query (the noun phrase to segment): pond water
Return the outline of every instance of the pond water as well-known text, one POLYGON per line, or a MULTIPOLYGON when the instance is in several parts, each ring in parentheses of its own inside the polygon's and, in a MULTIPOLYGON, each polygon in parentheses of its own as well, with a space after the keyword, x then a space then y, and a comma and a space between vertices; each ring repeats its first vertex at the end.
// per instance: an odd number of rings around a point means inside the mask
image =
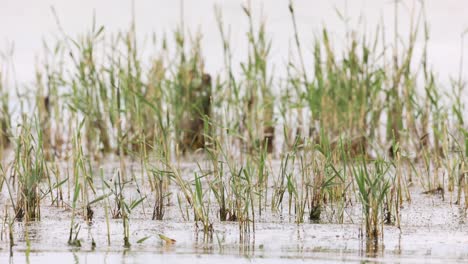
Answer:
MULTIPOLYGON (((226 263, 279 263, 302 262, 325 263, 399 262, 412 263, 462 263, 468 258, 468 227, 466 211, 462 206, 455 205, 455 192, 443 195, 437 194, 424 194, 421 188, 414 186, 409 188, 412 202, 405 202, 401 210, 401 229, 391 225, 384 226, 384 238, 377 246, 362 239, 362 231, 360 206, 353 197, 350 204, 345 207, 343 224, 336 224, 336 208, 327 205, 322 214, 322 222, 297 224, 286 208, 282 208, 281 212, 273 213, 268 209, 256 219, 255 230, 241 238, 237 222, 219 222, 216 215, 217 211, 215 205, 210 208, 214 232, 212 236, 205 237, 202 231, 197 228, 193 221, 184 221, 176 197, 178 190, 176 186, 171 186, 170 197, 163 221, 151 220, 152 208, 155 201, 148 186, 141 184, 137 190, 136 182, 141 182, 140 178, 126 187, 124 197, 128 200, 136 200, 142 195, 148 195, 143 203, 132 211, 130 218, 130 248, 125 248, 123 241, 123 227, 121 219, 110 219, 107 226, 104 205, 99 203, 92 206, 94 212, 93 222, 87 223, 83 220, 81 208, 78 212, 76 219, 81 228, 77 238, 81 241, 81 247, 72 247, 67 244, 70 229, 71 209, 66 203, 62 206, 52 206, 48 195, 41 203, 41 220, 29 223, 15 222, 13 226, 15 244, 10 252, 8 238, 8 225, 3 226, 2 238, 0 242, 0 263, 54 263, 58 261, 65 263, 139 263, 157 262, 178 263, 218 263, 222 260, 226 263), (158 237, 161 234, 177 241, 172 244, 168 244, 158 237)), ((193 162, 182 163, 182 172, 189 177, 191 171, 196 170, 198 165, 193 162)), ((112 168, 118 166, 118 162, 106 162, 105 177, 110 181, 113 177, 112 168)), ((105 191, 99 181, 95 178, 96 196, 105 191)), ((8 195, 4 191, 0 198, 1 205, 7 203, 8 195)), ((115 209, 114 198, 110 198, 110 210, 115 209)), ((62 195, 66 196, 69 191, 65 188, 62 195)), ((135 174, 139 175, 139 169, 132 170, 135 174)), ((273 167, 277 169, 278 164, 274 162, 273 167)), ((138 168, 138 164, 128 165, 138 168)))

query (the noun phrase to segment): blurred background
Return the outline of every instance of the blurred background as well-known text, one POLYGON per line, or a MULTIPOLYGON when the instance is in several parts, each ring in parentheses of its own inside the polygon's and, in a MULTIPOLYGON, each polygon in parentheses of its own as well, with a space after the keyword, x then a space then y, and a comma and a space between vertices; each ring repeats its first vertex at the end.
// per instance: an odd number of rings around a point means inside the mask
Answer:
MULTIPOLYGON (((16 78, 21 82, 28 82, 34 80, 34 68, 42 49, 43 41, 56 39, 59 33, 57 21, 51 9, 54 8, 65 33, 74 38, 90 30, 95 13, 97 26, 103 25, 107 33, 118 32, 129 28, 134 13, 138 38, 146 38, 155 33, 155 37, 173 39, 173 31, 180 25, 182 16, 186 31, 194 33, 199 32, 203 35, 202 48, 205 59, 205 68, 207 72, 216 73, 222 70, 222 44, 215 18, 214 9, 217 5, 223 14, 224 24, 230 26, 230 40, 233 48, 234 62, 239 61, 246 57, 248 21, 242 9, 249 2, 238 0, 204 0, 190 1, 139 0, 135 1, 125 0, 0 0, 0 51, 7 53, 14 50, 13 59, 16 69, 16 78)), ((394 0, 295 0, 295 4, 299 33, 308 67, 314 62, 311 58, 313 38, 319 35, 323 26, 327 27, 331 34, 334 45, 339 48, 340 43, 344 43, 346 32, 375 33, 377 26, 383 24, 388 38, 386 42, 391 43, 394 38, 395 19, 403 44, 407 42, 412 18, 414 22, 420 14, 422 23, 426 19, 430 31, 429 52, 430 64, 436 72, 440 81, 445 82, 458 75, 461 52, 461 34, 468 29, 468 2, 456 0, 432 1, 399 1, 396 17, 394 0), (419 12, 425 8, 424 14, 419 12)), ((287 0, 264 1, 252 0, 250 3, 256 20, 265 19, 268 36, 272 41, 272 50, 270 60, 273 64, 276 72, 281 72, 285 65, 293 45, 293 29, 287 0)), ((420 56, 424 40, 423 26, 416 45, 415 56, 420 56)), ((464 78, 468 78, 468 71, 463 71, 464 78)), ((465 62, 468 57, 468 52, 464 52, 465 62)))

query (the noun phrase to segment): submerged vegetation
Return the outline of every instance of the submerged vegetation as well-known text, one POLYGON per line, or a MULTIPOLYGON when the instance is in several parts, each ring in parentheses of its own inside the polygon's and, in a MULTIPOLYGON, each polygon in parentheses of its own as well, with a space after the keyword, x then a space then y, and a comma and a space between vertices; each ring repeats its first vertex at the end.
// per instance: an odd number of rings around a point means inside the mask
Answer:
POLYGON ((419 11, 405 45, 397 41, 385 43, 385 33, 379 24, 373 36, 349 34, 343 50, 336 50, 328 30, 324 28, 313 44, 313 68, 306 68, 296 20, 294 6, 289 4, 294 34, 293 54, 287 64, 286 76, 276 77, 269 62, 272 40, 268 37, 265 21, 258 22, 249 5, 243 7, 248 24, 248 49, 239 74, 234 69, 230 40, 220 12, 215 10, 223 47, 224 67, 217 75, 205 71, 200 35, 189 35, 183 25, 176 30, 172 39, 152 39, 152 56, 141 50, 133 22, 128 31, 112 35, 94 24, 89 33, 75 38, 62 32, 57 43, 45 43, 42 63, 38 64, 32 95, 17 92, 15 113, 10 102, 13 89, 0 71, 0 126, 1 188, 8 193, 11 214, 19 221, 41 221, 41 206, 45 203, 70 209, 70 229, 68 244, 80 247, 79 231, 83 222, 105 221, 110 244, 109 221, 122 221, 125 247, 131 247, 130 224, 134 214, 149 220, 164 220, 171 205, 175 204, 183 220, 194 222, 207 240, 212 239, 217 224, 227 221, 239 224, 239 237, 243 240, 254 234, 256 222, 289 217, 296 223, 347 223, 357 221, 344 210, 357 204, 361 209, 359 216, 367 240, 380 241, 386 224, 400 227, 400 208, 411 201, 411 191, 420 185, 425 193, 456 193, 456 203, 465 209, 468 205, 468 131, 462 99, 466 93, 462 75, 448 87, 442 87, 428 65, 426 44, 420 61, 415 59, 414 48, 424 26, 424 41, 429 42, 427 26, 422 20, 424 7, 419 11), (104 215, 98 220, 94 212, 104 207, 104 215), (198 166, 188 168, 186 160, 192 160, 198 166), (17 115, 22 116, 19 122, 12 122, 17 115), (414 70, 414 64, 421 64, 421 68, 414 70))

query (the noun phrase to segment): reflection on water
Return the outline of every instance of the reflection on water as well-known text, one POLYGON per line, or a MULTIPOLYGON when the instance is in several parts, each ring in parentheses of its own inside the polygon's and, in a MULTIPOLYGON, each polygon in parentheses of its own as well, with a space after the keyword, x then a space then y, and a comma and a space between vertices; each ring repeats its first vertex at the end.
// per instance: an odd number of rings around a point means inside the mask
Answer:
MULTIPOLYGON (((132 221, 132 248, 124 249, 120 228, 121 224, 117 221, 111 223, 112 235, 111 245, 107 245, 106 234, 101 232, 99 224, 89 226, 89 232, 84 232, 81 236, 82 244, 81 248, 67 246, 66 239, 69 226, 67 222, 55 221, 48 225, 45 221, 28 225, 28 230, 19 228, 15 230, 18 239, 10 257, 7 250, 0 251, 0 263, 55 263, 59 258, 62 263, 143 263, 161 261, 173 263, 184 263, 193 259, 197 263, 215 263, 224 262, 247 263, 253 260, 260 263, 286 263, 301 260, 318 263, 390 261, 403 262, 409 261, 426 262, 430 260, 437 262, 442 260, 447 263, 468 257, 468 251, 465 246, 468 240, 465 234, 465 225, 456 231, 449 226, 438 226, 426 227, 420 223, 414 227, 408 225, 402 230, 389 226, 385 226, 385 238, 380 242, 359 238, 359 225, 307 224, 300 225, 284 223, 275 224, 257 223, 255 232, 240 238, 238 232, 238 226, 234 223, 217 224, 212 236, 206 236, 190 223, 166 223, 158 221, 141 221, 132 221), (157 235, 162 230, 171 238, 177 241, 173 244, 168 244, 160 240, 157 235), (27 232, 31 247, 26 243, 21 236, 21 232, 27 232), (140 244, 135 241, 146 235, 151 237, 140 244), (95 249, 91 246, 92 238, 97 244, 95 249)), ((5 249, 6 244, 2 243, 1 247, 5 249)))
MULTIPOLYGON (((14 240, 15 244, 10 252, 6 235, 9 228, 5 228, 0 241, 0 263, 50 263, 59 260, 65 263, 142 263, 160 261, 169 261, 177 263, 186 263, 194 259, 200 263, 238 262, 245 263, 252 261, 263 263, 284 263, 302 260, 319 263, 388 261, 393 262, 405 262, 409 261, 426 262, 430 260, 436 262, 455 262, 468 257, 468 225, 466 221, 466 210, 437 195, 429 196, 413 188, 411 202, 401 209, 401 229, 390 225, 384 225, 384 236, 378 243, 363 238, 360 214, 360 210, 355 210, 359 205, 349 205, 343 224, 329 224, 338 222, 296 224, 294 217, 287 217, 288 213, 284 212, 284 217, 279 219, 266 212, 259 218, 250 232, 240 233, 239 223, 233 222, 221 222, 214 220, 214 233, 207 235, 192 222, 181 218, 178 206, 174 204, 168 204, 164 221, 152 221, 142 208, 136 208, 130 220, 130 249, 124 249, 122 219, 109 219, 109 245, 104 209, 96 205, 94 221, 88 224, 80 217, 75 218, 81 229, 78 239, 81 241, 82 247, 71 247, 67 243, 69 237, 71 212, 63 207, 48 206, 46 198, 41 208, 41 221, 27 223, 17 222, 13 223, 14 240), (172 244, 168 244, 160 238, 161 234, 177 241, 172 244)), ((332 219, 333 210, 323 210, 324 219, 332 219)), ((187 171, 191 169, 187 163, 187 171)))
POLYGON ((360 256, 364 257, 375 258, 383 255, 384 250, 384 246, 378 241, 374 239, 362 239, 361 242, 360 256))

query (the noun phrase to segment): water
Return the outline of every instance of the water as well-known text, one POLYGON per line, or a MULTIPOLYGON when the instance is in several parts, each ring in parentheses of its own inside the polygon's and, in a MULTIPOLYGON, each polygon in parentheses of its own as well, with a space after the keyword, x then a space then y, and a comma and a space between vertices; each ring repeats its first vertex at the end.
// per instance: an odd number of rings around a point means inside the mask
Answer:
MULTIPOLYGON (((423 194, 420 187, 409 187, 412 202, 405 202, 401 211, 401 229, 394 226, 385 226, 384 237, 378 247, 373 247, 360 237, 361 229, 360 205, 352 197, 352 203, 345 208, 344 224, 337 224, 333 218, 334 212, 332 207, 327 206, 322 213, 323 223, 313 223, 295 224, 293 216, 289 216, 287 208, 283 208, 282 213, 271 213, 269 208, 261 216, 257 216, 254 232, 241 239, 239 235, 239 228, 237 222, 218 222, 216 217, 217 211, 214 203, 211 208, 211 217, 214 221, 214 233, 212 237, 205 237, 192 221, 183 221, 177 202, 178 187, 171 186, 171 201, 167 206, 163 221, 150 220, 154 198, 147 184, 140 184, 141 195, 147 195, 147 199, 130 214, 130 248, 123 248, 123 227, 121 219, 110 219, 108 232, 103 204, 93 204, 94 217, 90 225, 83 221, 82 210, 77 210, 76 222, 82 227, 78 237, 82 244, 81 248, 73 247, 67 244, 69 234, 71 211, 67 205, 58 207, 52 206, 49 195, 42 200, 41 211, 41 221, 27 223, 15 222, 13 226, 15 245, 10 253, 7 236, 8 228, 4 225, 3 238, 0 242, 0 263, 49 263, 59 261, 65 263, 143 263, 154 261, 173 263, 218 263, 222 261, 226 263, 280 263, 301 262, 324 263, 396 262, 425 263, 460 263, 468 259, 468 227, 466 211, 462 206, 454 205, 455 193, 448 193, 443 197, 437 194, 431 195, 423 194), (176 240, 175 244, 167 244, 159 238, 159 233, 176 240), (92 247, 92 241, 96 242, 96 248, 92 247), (148 238, 141 243, 137 242, 144 238, 148 238)), ((135 184, 129 184, 124 195, 127 201, 139 199, 135 184)), ((190 172, 196 170, 197 164, 190 162, 181 163, 182 173, 187 177, 192 177, 190 172)), ((108 160, 104 169, 106 179, 110 180, 113 176, 112 172, 119 162, 108 160)), ((94 179, 97 195, 90 195, 90 201, 104 192, 99 180, 94 179)), ((139 175, 138 164, 129 163, 128 169, 139 175)), ((6 204, 9 198, 5 190, 0 197, 0 204, 6 204)), ((273 162, 273 171, 279 171, 279 163, 273 162)), ((110 203, 111 209, 116 207, 111 196, 110 203)), ((66 198, 68 193, 65 185, 63 193, 66 198)), ((137 182, 143 181, 137 177, 137 182)))
MULTIPOLYGON (((402 228, 385 227, 385 237, 380 249, 370 251, 359 237, 359 225, 355 224, 336 225, 332 224, 307 224, 297 225, 293 223, 257 223, 255 235, 244 241, 239 241, 237 223, 215 223, 215 234, 212 240, 204 242, 202 233, 197 231, 193 224, 170 220, 162 221, 153 221, 135 218, 131 220, 131 238, 133 246, 129 249, 123 249, 121 220, 111 220, 111 245, 107 245, 106 228, 102 218, 87 226, 83 223, 80 237, 83 245, 80 249, 67 246, 66 242, 68 235, 69 221, 54 219, 56 215, 63 215, 63 209, 45 207, 42 221, 30 224, 27 229, 23 223, 14 224, 18 239, 11 259, 16 263, 24 263, 28 259, 33 263, 45 263, 58 258, 68 262, 85 263, 94 263, 98 261, 102 263, 145 263, 149 260, 159 260, 171 263, 183 263, 191 259, 203 263, 215 263, 223 259, 226 263, 235 262, 247 263, 253 260, 259 263, 277 263, 303 261, 319 263, 356 262, 367 260, 382 262, 407 262, 422 263, 433 262, 458 263, 468 257, 468 251, 465 246, 468 241, 466 224, 460 224, 458 220, 467 216, 458 215, 456 208, 450 209, 449 203, 442 203, 438 197, 422 197, 415 199, 414 204, 419 204, 416 211, 411 205, 402 213, 409 218, 403 220, 402 228), (172 245, 166 245, 156 236, 162 233, 178 241, 172 245), (25 238, 21 236, 26 231, 31 242, 31 251, 28 257, 25 238), (434 221, 429 219, 434 216, 433 210, 446 215, 434 221), (435 210, 422 200, 433 200, 437 205, 435 210), (134 241, 147 236, 152 236, 139 245, 134 241), (92 250, 91 239, 96 241, 97 247, 92 250)), ((4 249, 0 253, 0 259, 4 264, 9 258, 8 251, 4 249)))

